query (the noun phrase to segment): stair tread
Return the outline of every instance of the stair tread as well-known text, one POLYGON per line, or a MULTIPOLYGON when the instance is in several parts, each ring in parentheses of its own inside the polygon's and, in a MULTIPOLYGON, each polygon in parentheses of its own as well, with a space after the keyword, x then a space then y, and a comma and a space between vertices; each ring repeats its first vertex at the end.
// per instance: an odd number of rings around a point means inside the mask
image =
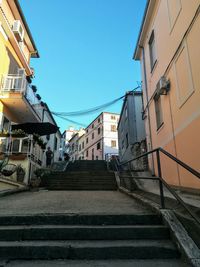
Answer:
POLYGON ((47 240, 21 241, 0 241, 0 247, 14 247, 19 246, 17 247, 30 246, 35 246, 33 247, 41 246, 54 247, 52 246, 69 247, 67 246, 81 248, 87 247, 96 248, 119 247, 145 247, 150 246, 152 249, 152 247, 156 247, 170 249, 177 250, 174 244, 169 240, 155 240, 144 239, 140 240, 60 240, 47 240))
POLYGON ((104 228, 111 229, 119 229, 117 228, 126 229, 168 229, 167 226, 163 225, 83 225, 79 224, 81 225, 12 225, 0 226, 0 230, 7 230, 30 229, 72 229, 100 229, 104 228))

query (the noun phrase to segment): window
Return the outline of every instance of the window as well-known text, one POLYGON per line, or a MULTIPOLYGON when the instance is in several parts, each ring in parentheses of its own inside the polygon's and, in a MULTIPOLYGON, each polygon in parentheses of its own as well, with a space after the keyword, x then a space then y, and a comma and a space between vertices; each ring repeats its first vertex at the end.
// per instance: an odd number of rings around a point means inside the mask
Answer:
POLYGON ((129 117, 128 116, 127 106, 125 109, 125 118, 129 117))
POLYGON ((116 147, 116 140, 111 140, 111 147, 114 147, 112 148, 116 147))
POLYGON ((128 148, 129 142, 128 137, 128 133, 126 133, 126 148, 128 148))
POLYGON ((94 139, 94 133, 92 133, 92 139, 94 139))
POLYGON ((117 118, 113 115, 111 115, 111 120, 115 120, 117 118))
POLYGON ((57 150, 57 145, 58 141, 56 136, 55 138, 54 145, 54 150, 57 150))
POLYGON ((117 130, 116 125, 111 125, 111 130, 112 132, 116 132, 117 130))
POLYGON ((100 118, 98 118, 98 123, 100 123, 100 118))
POLYGON ((82 149, 84 149, 84 142, 82 142, 82 149))
POLYGON ((88 149, 86 152, 86 157, 88 157, 88 149))
POLYGON ((100 134, 101 130, 99 126, 98 130, 98 134, 100 134))
POLYGON ((79 151, 81 151, 81 144, 79 144, 79 151))
POLYGON ((88 142, 88 138, 86 138, 86 145, 88 142))
POLYGON ((155 105, 156 120, 157 126, 157 130, 160 128, 163 123, 163 119, 162 108, 161 101, 161 97, 156 95, 154 99, 155 105))
POLYGON ((92 124, 92 128, 94 128, 94 124, 92 124))
POLYGON ((150 37, 149 42, 149 46, 150 60, 151 70, 153 70, 155 64, 157 60, 156 61, 156 56, 155 41, 154 30, 153 30, 150 37))
POLYGON ((28 151, 29 146, 27 137, 26 139, 23 139, 22 141, 22 145, 21 152, 23 153, 27 153, 28 151))
POLYGON ((97 150, 99 150, 101 146, 100 147, 100 142, 98 142, 97 145, 97 150))
POLYGON ((122 140, 122 150, 124 147, 124 140, 122 140))
POLYGON ((8 119, 4 116, 3 120, 3 124, 2 127, 4 131, 9 131, 9 129, 10 123, 8 119))
POLYGON ((87 128, 86 133, 88 133, 88 129, 87 128))
POLYGON ((13 139, 12 150, 14 152, 19 152, 20 146, 20 140, 19 139, 15 139, 14 141, 13 139))

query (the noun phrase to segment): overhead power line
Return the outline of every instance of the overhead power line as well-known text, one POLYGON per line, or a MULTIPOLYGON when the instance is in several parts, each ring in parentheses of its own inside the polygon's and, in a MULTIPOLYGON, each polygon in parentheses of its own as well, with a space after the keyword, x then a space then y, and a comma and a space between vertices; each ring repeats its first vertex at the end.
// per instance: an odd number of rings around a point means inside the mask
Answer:
POLYGON ((74 124, 82 126, 82 127, 86 127, 88 125, 72 120, 71 120, 65 117, 59 116, 61 115, 55 115, 54 113, 55 116, 69 122, 74 124))
MULTIPOLYGON (((124 98, 126 96, 124 95, 120 97, 104 104, 94 107, 89 109, 76 111, 72 112, 59 112, 51 111, 53 115, 57 117, 67 121, 71 123, 85 127, 88 125, 69 119, 68 117, 77 116, 84 116, 90 114, 95 113, 99 111, 103 110, 108 107, 113 105, 124 98)), ((141 85, 138 85, 137 87, 132 90, 133 91, 137 90, 137 89, 141 88, 141 85)))
POLYGON ((98 111, 103 110, 103 109, 112 105, 116 103, 125 97, 125 95, 122 96, 114 100, 99 106, 94 107, 86 110, 83 110, 71 112, 52 112, 53 115, 62 116, 81 116, 86 115, 97 112, 98 111))

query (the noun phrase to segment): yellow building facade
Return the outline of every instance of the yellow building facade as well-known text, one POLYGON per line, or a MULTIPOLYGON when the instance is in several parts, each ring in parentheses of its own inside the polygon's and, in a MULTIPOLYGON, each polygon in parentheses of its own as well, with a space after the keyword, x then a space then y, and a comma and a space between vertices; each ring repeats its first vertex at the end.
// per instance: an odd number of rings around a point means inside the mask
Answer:
MULTIPOLYGON (((200 111, 200 79, 199 70, 200 54, 199 50, 200 36, 200 0, 148 0, 143 20, 134 55, 134 60, 140 60, 143 84, 144 106, 144 112, 143 116, 145 121, 146 129, 148 150, 161 147, 196 170, 200 171, 200 111)), ((163 177, 172 185, 188 189, 200 189, 200 181, 195 177, 171 160, 162 155, 161 161, 163 172, 163 177)))
POLYGON ((39 148, 32 148, 32 155, 29 154, 31 144, 28 136, 18 138, 18 136, 10 135, 12 124, 17 124, 29 122, 41 122, 40 116, 37 110, 40 105, 39 96, 34 92, 34 87, 30 84, 34 74, 30 66, 30 59, 34 57, 38 59, 39 55, 30 31, 18 1, 16 0, 0 0, 0 137, 0 155, 2 159, 5 153, 9 153, 9 163, 13 163, 16 167, 19 163, 25 172, 24 178, 17 179, 14 175, 8 178, 12 181, 10 182, 5 182, 4 177, 1 173, 0 180, 0 189, 14 188, 19 186, 19 179, 21 184, 28 184, 32 170, 41 165, 39 160, 42 156, 39 148), (36 160, 34 155, 38 155, 36 160))

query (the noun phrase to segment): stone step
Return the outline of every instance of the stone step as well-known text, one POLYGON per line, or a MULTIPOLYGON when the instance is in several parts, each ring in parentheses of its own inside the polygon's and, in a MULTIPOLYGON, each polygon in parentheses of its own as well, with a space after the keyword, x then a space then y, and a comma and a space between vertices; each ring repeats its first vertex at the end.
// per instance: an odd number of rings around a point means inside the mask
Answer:
POLYGON ((2 266, 11 267, 57 267, 61 266, 74 267, 135 267, 148 267, 152 266, 158 267, 156 266, 163 267, 187 267, 192 266, 188 264, 179 259, 152 259, 148 260, 148 259, 143 260, 139 259, 131 259, 127 260, 125 259, 121 260, 115 259, 117 260, 30 260, 32 261, 26 260, 12 260, 4 264, 4 262, 0 263, 2 266))
POLYGON ((147 225, 143 225, 132 226, 122 225, 118 226, 114 225, 104 226, 94 226, 72 225, 44 225, 40 226, 36 225, 24 226, 0 226, 0 241, 9 241, 32 240, 113 240, 148 239, 152 239, 156 240, 163 239, 169 239, 169 231, 167 227, 162 225, 153 225, 155 226, 147 225))
POLYGON ((22 241, 18 242, 14 241, 0 241, 0 258, 8 260, 11 259, 72 259, 76 260, 85 259, 89 260, 96 259, 94 260, 101 259, 172 259, 180 257, 179 253, 171 241, 163 240, 118 240, 110 241, 106 240, 102 241, 95 241, 97 240, 87 241, 80 240, 72 241, 48 241, 22 241))
POLYGON ((105 191, 116 191, 117 189, 117 187, 109 186, 110 187, 106 186, 108 187, 98 186, 99 187, 95 186, 50 186, 48 187, 49 186, 45 187, 49 190, 54 191, 60 191, 58 190, 63 191, 63 190, 68 191, 78 191, 76 190, 83 191, 100 191, 104 190, 105 191))
POLYGON ((100 214, 93 215, 87 214, 38 214, 34 215, 20 215, 0 216, 0 225, 3 226, 8 225, 12 226, 17 225, 17 226, 22 225, 76 225, 119 225, 117 226, 124 225, 158 225, 162 224, 162 220, 160 216, 153 214, 128 214, 118 215, 112 214, 114 215, 100 214))

